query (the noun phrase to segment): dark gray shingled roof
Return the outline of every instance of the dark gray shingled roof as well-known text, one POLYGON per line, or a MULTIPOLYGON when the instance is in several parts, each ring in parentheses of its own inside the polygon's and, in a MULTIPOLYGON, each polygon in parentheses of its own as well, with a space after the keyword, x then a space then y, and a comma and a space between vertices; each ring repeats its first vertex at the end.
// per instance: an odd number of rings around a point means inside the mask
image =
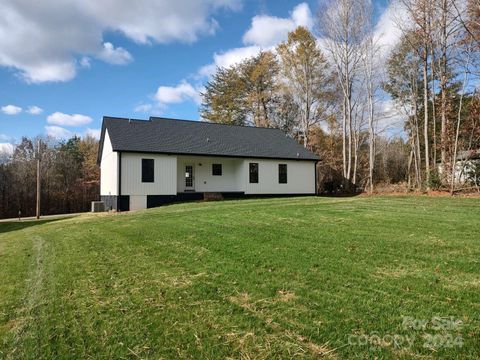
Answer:
POLYGON ((320 160, 317 156, 277 129, 227 125, 204 122, 150 117, 150 120, 133 120, 122 118, 104 117, 103 121, 98 160, 100 160, 104 137, 107 128, 114 152, 115 151, 178 154, 237 157, 267 158, 305 160, 320 160))

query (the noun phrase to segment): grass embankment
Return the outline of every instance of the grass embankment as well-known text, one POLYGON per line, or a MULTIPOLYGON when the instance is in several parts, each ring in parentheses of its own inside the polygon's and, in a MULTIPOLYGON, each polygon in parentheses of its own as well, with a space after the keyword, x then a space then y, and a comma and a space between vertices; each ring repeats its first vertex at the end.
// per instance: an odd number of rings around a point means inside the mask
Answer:
POLYGON ((462 199, 417 197, 319 198, 318 197, 180 204, 128 214, 112 215, 88 215, 62 220, 0 224, 0 358, 152 358, 314 358, 322 356, 337 358, 365 357, 478 358, 480 354, 480 214, 479 199, 462 199), (442 321, 444 330, 438 328, 435 316, 448 317, 463 324, 442 321), (428 322, 424 328, 405 321, 404 316, 428 322))

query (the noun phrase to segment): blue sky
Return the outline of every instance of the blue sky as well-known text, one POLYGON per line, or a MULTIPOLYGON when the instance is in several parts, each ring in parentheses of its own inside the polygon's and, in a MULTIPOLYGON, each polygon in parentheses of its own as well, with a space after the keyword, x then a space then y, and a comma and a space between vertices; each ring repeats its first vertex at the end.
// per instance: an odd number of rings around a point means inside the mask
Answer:
MULTIPOLYGON (((79 2, 66 0, 60 7, 55 0, 45 0, 34 6, 27 0, 20 0, 0 7, 0 148, 8 150, 6 144, 18 142, 22 135, 49 134, 60 138, 75 133, 81 135, 88 133, 98 135, 103 115, 137 118, 147 118, 151 115, 189 119, 198 119, 199 92, 215 65, 228 65, 262 49, 268 49, 284 39, 288 31, 298 25, 313 26, 318 1, 286 1, 194 0, 159 1, 155 7, 147 1, 139 1, 135 9, 131 9, 131 2, 124 0, 115 3, 105 0, 98 6, 98 1, 90 0, 79 2)), ((381 21, 387 7, 384 1, 375 2, 375 17, 381 21)), ((379 31, 384 31, 388 42, 388 20, 379 31)))

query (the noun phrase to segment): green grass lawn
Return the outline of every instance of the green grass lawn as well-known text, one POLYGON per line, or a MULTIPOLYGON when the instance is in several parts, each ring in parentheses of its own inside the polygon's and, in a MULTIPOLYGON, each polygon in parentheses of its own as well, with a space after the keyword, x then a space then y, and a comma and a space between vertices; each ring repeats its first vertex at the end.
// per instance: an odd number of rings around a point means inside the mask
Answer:
POLYGON ((300 198, 251 200, 180 204, 128 214, 88 215, 59 220, 0 224, 0 358, 50 359, 55 358, 90 359, 131 358, 166 359, 187 358, 216 359, 229 358, 439 358, 480 358, 480 199, 398 197, 300 198), (415 327, 405 319, 416 319, 415 327))

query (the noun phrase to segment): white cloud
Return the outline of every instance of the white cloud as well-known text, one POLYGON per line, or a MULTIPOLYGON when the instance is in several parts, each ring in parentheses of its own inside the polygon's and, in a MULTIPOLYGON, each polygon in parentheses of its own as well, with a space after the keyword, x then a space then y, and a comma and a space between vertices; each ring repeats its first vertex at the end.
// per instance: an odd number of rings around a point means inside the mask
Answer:
MULTIPOLYGON (((210 77, 215 71, 217 67, 228 67, 237 63, 245 59, 256 55, 262 50, 275 50, 275 46, 287 39, 289 31, 290 32, 300 25, 312 30, 315 20, 307 3, 302 3, 293 8, 288 18, 282 18, 265 15, 254 16, 250 27, 243 36, 243 41, 246 46, 230 49, 223 52, 218 52, 214 53, 212 63, 202 66, 197 73, 198 77, 210 77)), ((383 59, 387 57, 391 49, 396 45, 400 38, 401 33, 396 23, 404 17, 404 10, 393 3, 391 3, 382 14, 378 22, 375 27, 374 36, 381 49, 379 56, 383 59)), ((320 48, 322 46, 322 39, 317 39, 320 48)))
POLYGON ((217 67, 228 67, 238 63, 245 59, 256 55, 262 50, 274 50, 275 46, 286 39, 289 32, 299 26, 303 26, 312 29, 314 22, 314 18, 307 3, 302 3, 293 8, 288 18, 282 18, 265 15, 261 15, 253 17, 251 26, 243 36, 243 42, 247 46, 230 49, 226 51, 213 54, 213 62, 200 68, 198 72, 198 77, 210 77, 215 71, 217 67))
POLYGON ((37 106, 29 106, 26 111, 28 113, 32 115, 38 115, 42 113, 43 111, 43 109, 37 106))
POLYGON ((61 82, 68 81, 72 79, 76 76, 76 70, 75 63, 67 61, 53 61, 43 64, 27 65, 23 67, 21 72, 18 75, 28 83, 57 82, 61 82))
POLYGON ((87 128, 87 130, 85 132, 85 137, 92 137, 98 140, 100 138, 101 130, 102 129, 95 129, 87 128))
POLYGON ((200 35, 213 33, 218 26, 212 14, 219 9, 239 10, 242 2, 238 0, 178 0, 174 1, 166 0, 155 1, 143 0, 137 0, 134 7, 130 0, 123 0, 112 3, 104 1, 89 0, 87 6, 93 10, 101 22, 105 22, 106 26, 118 30, 131 39, 139 43, 167 43, 173 41, 177 41, 190 43, 196 41, 200 35))
POLYGON ((127 50, 120 48, 105 48, 104 33, 108 31, 120 33, 139 44, 166 43, 176 41, 190 43, 196 41, 200 36, 214 33, 218 25, 213 16, 219 9, 238 10, 241 5, 240 0, 178 0, 174 1, 166 0, 151 1, 147 0, 137 0, 133 3, 129 0, 108 1, 88 0, 79 1, 75 0, 46 0, 34 2, 27 0, 1 2, 0 9, 0 66, 16 69, 17 74, 27 82, 36 83, 58 81, 67 81, 75 77, 78 64, 83 67, 88 67, 89 62, 85 57, 98 57, 108 62, 125 63, 129 59, 127 50))
POLYGON ((209 77, 214 73, 217 67, 228 67, 240 62, 245 59, 257 55, 262 49, 258 46, 245 46, 247 47, 234 48, 222 53, 215 53, 213 57, 213 63, 201 67, 198 73, 201 76, 209 77))
POLYGON ((14 115, 19 114, 22 110, 22 108, 14 105, 8 105, 1 107, 1 110, 4 114, 9 115, 14 115))
POLYGON ((379 100, 376 106, 377 106, 378 110, 378 122, 377 126, 379 133, 395 134, 396 135, 400 134, 404 132, 404 126, 407 116, 404 110, 396 104, 394 100, 390 99, 379 100))
POLYGON ((91 67, 91 60, 88 56, 84 56, 80 59, 79 63, 82 68, 87 68, 87 69, 91 67))
POLYGON ((15 147, 13 144, 9 143, 0 143, 0 154, 3 154, 12 155, 14 151, 15 147))
POLYGON ((287 38, 289 32, 299 26, 303 26, 309 29, 311 29, 314 23, 314 20, 308 4, 306 3, 301 3, 294 8, 291 13, 289 18, 281 18, 273 16, 261 15, 253 17, 251 27, 243 36, 243 42, 247 45, 255 45, 265 47, 274 46, 287 38))
POLYGON ((12 141, 12 137, 5 134, 0 134, 0 141, 8 141, 6 142, 12 141))
MULTIPOLYGON (((281 18, 269 16, 255 16, 252 20, 251 28, 244 34, 243 40, 246 46, 230 49, 226 51, 214 53, 212 63, 203 66, 199 69, 194 77, 198 80, 213 75, 217 67, 229 67, 258 54, 262 50, 274 50, 274 46, 286 39, 289 31, 293 30, 298 26, 304 26, 308 28, 312 28, 314 20, 308 4, 302 3, 293 8, 288 18, 281 18)), ((188 101, 193 101, 196 105, 201 105, 201 98, 200 93, 204 87, 200 86, 194 86, 185 80, 183 80, 175 86, 160 86, 157 90, 153 97, 155 104, 141 103, 134 108, 135 112, 158 112, 164 109, 169 104, 173 104, 188 101)))
POLYGON ((47 123, 51 124, 63 126, 71 126, 76 127, 88 124, 92 122, 92 118, 88 116, 80 114, 67 114, 60 112, 55 112, 47 117, 47 123))
POLYGON ((392 2, 384 11, 380 17, 374 29, 374 38, 377 44, 380 48, 379 58, 386 59, 392 50, 400 40, 402 32, 397 22, 407 23, 406 18, 405 10, 398 2, 392 2))
MULTIPOLYGON (((289 31, 293 30, 298 26, 305 26, 309 28, 313 26, 313 18, 309 6, 305 3, 301 3, 294 8, 290 14, 289 18, 284 19, 270 16, 257 16, 253 18, 251 28, 244 34, 243 41, 247 46, 235 48, 222 52, 214 53, 213 58, 213 62, 202 67, 198 71, 196 75, 197 79, 207 78, 214 74, 217 67, 228 67, 238 63, 245 59, 256 55, 262 50, 273 50, 274 46, 286 39, 289 31)), ((160 86, 153 97, 156 102, 155 104, 146 104, 142 103, 134 108, 135 112, 157 112, 165 108, 167 105, 181 103, 187 101, 193 101, 196 105, 201 105, 201 98, 200 93, 204 87, 198 86, 194 86, 185 80, 182 80, 177 86, 160 86)))
POLYGON ((176 103, 180 103, 186 101, 192 101, 197 104, 201 104, 201 97, 199 93, 200 89, 194 88, 191 84, 184 80, 182 80, 179 84, 173 87, 169 86, 162 86, 158 87, 157 91, 154 96, 154 99, 160 104, 164 105, 176 103))
POLYGON ((153 107, 152 104, 144 103, 137 105, 134 109, 135 112, 143 113, 147 113, 151 111, 153 107))
POLYGON ((202 85, 195 86, 184 79, 175 86, 159 86, 154 94, 150 96, 151 102, 141 103, 134 108, 134 112, 144 113, 148 113, 151 115, 160 115, 164 112, 168 105, 186 102, 192 102, 197 105, 201 105, 201 97, 200 93, 203 89, 202 85))
POLYGON ((122 65, 130 63, 133 59, 132 55, 128 51, 121 47, 115 48, 112 43, 108 42, 104 42, 102 50, 98 56, 100 59, 108 63, 116 65, 122 65))
POLYGON ((68 130, 64 128, 57 126, 45 126, 46 134, 51 137, 59 139, 65 139, 70 137, 74 134, 68 130))

